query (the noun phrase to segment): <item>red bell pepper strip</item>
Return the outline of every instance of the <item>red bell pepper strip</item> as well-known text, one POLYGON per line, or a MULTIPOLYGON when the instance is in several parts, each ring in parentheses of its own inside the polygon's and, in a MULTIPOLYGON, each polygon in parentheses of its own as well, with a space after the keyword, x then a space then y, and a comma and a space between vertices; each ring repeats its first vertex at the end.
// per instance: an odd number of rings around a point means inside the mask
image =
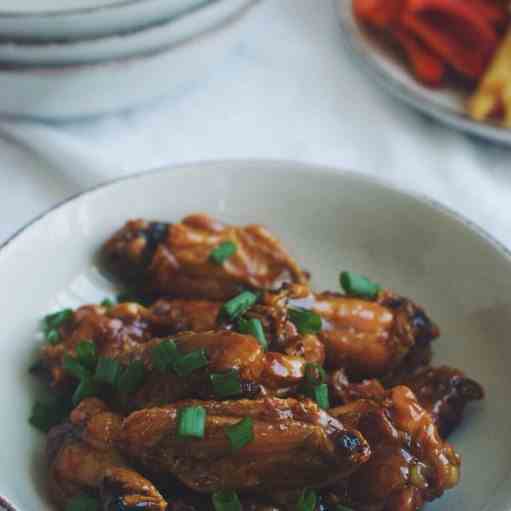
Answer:
POLYGON ((402 9, 406 0, 353 0, 353 10, 356 17, 360 20, 370 25, 375 28, 384 29, 392 25, 396 24, 399 20, 402 9))
POLYGON ((480 16, 479 12, 463 0, 407 0, 406 6, 401 15, 401 25, 420 39, 433 51, 443 58, 450 66, 463 75, 469 78, 476 79, 482 75, 497 46, 497 34, 491 24, 485 19, 480 16))
POLYGON ((440 85, 443 81, 446 71, 445 65, 439 57, 434 54, 411 34, 403 29, 397 28, 392 30, 392 34, 399 43, 405 52, 410 65, 416 78, 427 85, 435 87, 440 85))

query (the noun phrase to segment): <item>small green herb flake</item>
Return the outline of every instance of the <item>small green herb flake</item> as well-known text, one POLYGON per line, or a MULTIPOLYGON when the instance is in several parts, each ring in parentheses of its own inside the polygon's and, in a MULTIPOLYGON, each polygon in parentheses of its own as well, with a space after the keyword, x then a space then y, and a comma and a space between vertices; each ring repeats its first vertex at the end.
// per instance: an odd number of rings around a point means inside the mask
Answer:
POLYGON ((98 393, 98 388, 97 384, 92 377, 86 377, 81 380, 74 393, 72 397, 73 406, 77 406, 83 399, 90 397, 96 396, 98 393))
POLYGON ((216 264, 221 265, 229 258, 236 253, 237 249, 237 245, 231 241, 227 241, 222 243, 212 250, 209 256, 210 260, 216 264))
POLYGON ((247 334, 254 336, 258 341, 261 345, 264 350, 268 350, 268 344, 261 321, 259 319, 253 318, 245 319, 247 318, 240 318, 238 325, 238 329, 240 333, 247 334))
POLYGON ((329 397, 329 393, 327 384, 321 384, 314 386, 312 390, 313 398, 320 408, 327 410, 330 408, 329 397))
POLYGON ((84 340, 79 342, 75 349, 77 359, 82 365, 88 369, 93 370, 97 364, 96 347, 94 341, 84 340))
POLYGON ((229 426, 225 428, 225 432, 229 440, 231 447, 233 451, 237 451, 241 449, 248 444, 254 440, 253 424, 253 420, 249 417, 245 417, 245 418, 233 426, 229 426))
POLYGON ((65 511, 99 511, 100 507, 97 499, 91 496, 81 495, 73 498, 68 502, 65 508, 65 511))
POLYGON ((44 321, 45 325, 47 329, 55 329, 61 326, 66 322, 72 318, 73 314, 72 309, 63 309, 59 311, 45 316, 44 321))
POLYGON ((181 438, 203 438, 205 433, 206 417, 206 410, 201 406, 191 406, 180 409, 178 417, 177 436, 181 438))
POLYGON ((58 344, 61 340, 61 337, 58 330, 56 329, 49 329, 45 331, 45 337, 48 343, 54 345, 58 344))
POLYGON ((317 385, 326 382, 326 373, 324 369, 320 365, 316 363, 306 363, 304 369, 304 377, 307 383, 311 385, 317 385))
POLYGON ((63 367, 65 371, 75 377, 76 379, 81 380, 90 376, 89 371, 75 358, 67 354, 65 354, 63 358, 63 367))
POLYGON ((221 399, 224 399, 230 397, 238 396, 242 393, 242 389, 240 377, 238 371, 234 370, 234 369, 224 373, 213 373, 209 376, 214 390, 215 396, 221 399))
POLYGON ((245 291, 228 301, 224 303, 221 310, 221 314, 228 317, 229 319, 233 320, 237 318, 243 314, 254 305, 257 301, 258 297, 256 294, 249 291, 245 291))
POLYGON ((340 274, 340 283, 346 294, 368 299, 375 299, 381 290, 381 286, 371 281, 365 276, 352 272, 345 271, 340 274))
POLYGON ((237 494, 235 491, 221 491, 213 493, 212 498, 213 506, 216 511, 241 511, 242 509, 241 503, 237 494))
POLYGON ((180 376, 186 376, 190 374, 194 371, 208 365, 208 361, 205 349, 200 349, 178 357, 174 364, 174 369, 176 373, 180 376))
POLYGON ((315 491, 311 489, 305 489, 300 496, 297 503, 296 508, 297 511, 314 511, 316 507, 317 503, 317 495, 315 491))
POLYGON ((113 359, 106 357, 99 358, 94 377, 97 382, 104 383, 112 385, 116 385, 120 375, 121 371, 121 366, 119 362, 113 359))
POLYGON ((109 298, 104 298, 100 303, 100 305, 108 309, 113 307, 115 306, 115 302, 113 299, 109 298))
POLYGON ((117 385, 118 390, 126 394, 131 394, 137 391, 141 387, 145 380, 146 371, 143 362, 139 360, 130 363, 122 373, 118 380, 117 385))
POLYGON ((305 309, 299 308, 288 308, 289 319, 295 324, 300 334, 305 334, 316 333, 320 331, 322 327, 321 317, 317 314, 311 311, 305 309))
POLYGON ((152 348, 151 353, 151 359, 153 367, 161 372, 170 372, 173 368, 176 361, 179 357, 177 347, 174 341, 169 339, 161 342, 152 348))

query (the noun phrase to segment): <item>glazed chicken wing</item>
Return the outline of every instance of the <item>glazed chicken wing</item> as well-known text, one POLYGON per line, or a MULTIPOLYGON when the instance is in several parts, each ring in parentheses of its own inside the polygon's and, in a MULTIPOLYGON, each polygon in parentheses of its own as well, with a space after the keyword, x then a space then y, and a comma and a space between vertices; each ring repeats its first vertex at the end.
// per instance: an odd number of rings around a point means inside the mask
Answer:
POLYGON ((262 226, 254 225, 239 227, 226 225, 204 214, 194 214, 183 219, 181 223, 167 224, 138 220, 130 221, 105 244, 104 253, 110 268, 126 282, 142 288, 152 295, 223 300, 233 297, 245 288, 256 289, 278 288, 284 282, 306 283, 307 277, 277 239, 262 226), (221 264, 210 261, 210 253, 223 242, 233 242, 236 246, 236 252, 221 264))
POLYGON ((47 443, 47 452, 51 495, 63 510, 73 497, 84 494, 99 497, 105 510, 144 509, 151 511, 164 511, 168 505, 152 483, 130 468, 115 446, 121 430, 121 418, 109 411, 104 403, 97 399, 93 398, 83 401, 71 414, 69 422, 51 429, 47 443))
POLYGON ((357 431, 345 428, 341 423, 322 411, 311 401, 266 399, 255 401, 242 400, 229 402, 182 402, 158 408, 151 408, 134 412, 123 422, 121 437, 122 450, 149 469, 174 475, 195 491, 208 493, 224 489, 257 492, 267 492, 271 490, 324 486, 348 475, 369 458, 370 453, 366 441, 357 431), (183 440, 177 437, 176 432, 179 409, 189 405, 203 406, 207 413, 204 439, 183 440), (224 429, 235 424, 245 417, 251 417, 253 421, 253 440, 238 451, 232 450, 224 429))
POLYGON ((415 511, 422 507, 423 503, 440 497, 445 491, 456 485, 459 479, 460 459, 451 446, 441 439, 431 416, 419 403, 411 390, 403 386, 398 386, 386 392, 380 398, 358 400, 341 407, 330 409, 330 413, 345 424, 357 429, 368 439, 372 454, 368 462, 348 478, 337 483, 333 488, 329 497, 331 501, 340 503, 361 511, 415 511))

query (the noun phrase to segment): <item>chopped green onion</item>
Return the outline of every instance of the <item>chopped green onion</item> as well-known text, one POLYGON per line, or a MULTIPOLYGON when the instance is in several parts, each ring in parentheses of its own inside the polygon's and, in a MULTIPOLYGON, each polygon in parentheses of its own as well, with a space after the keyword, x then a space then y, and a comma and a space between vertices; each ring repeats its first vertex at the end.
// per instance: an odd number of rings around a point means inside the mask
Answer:
POLYGON ((238 496, 235 491, 219 491, 212 494, 212 500, 215 511, 241 511, 242 507, 238 496))
POLYGON ((340 277, 340 283, 345 292, 349 295, 370 299, 375 299, 381 289, 381 286, 371 281, 364 276, 353 272, 341 272, 340 277))
POLYGON ((236 424, 232 426, 228 426, 225 428, 225 432, 228 438, 232 448, 236 452, 254 440, 253 421, 251 417, 246 417, 236 424))
POLYGON ((174 364, 174 369, 176 373, 180 376, 187 376, 195 370, 204 367, 208 365, 208 361, 205 349, 200 349, 178 357, 174 364))
POLYGON ((300 333, 303 334, 316 333, 320 331, 322 327, 321 317, 317 314, 311 311, 305 309, 299 308, 289 308, 288 311, 289 315, 289 319, 294 323, 300 333))
POLYGON ((119 362, 111 358, 105 357, 99 358, 94 377, 96 381, 112 385, 116 385, 120 375, 121 371, 121 366, 119 362))
POLYGON ((314 511, 316 507, 317 503, 317 495, 315 491, 311 489, 304 489, 298 500, 296 507, 296 511, 314 511))
POLYGON ((212 250, 209 256, 210 260, 215 263, 219 265, 223 264, 223 262, 235 254, 237 250, 237 245, 231 241, 227 241, 222 243, 212 250))
POLYGON ((76 388, 74 394, 73 392, 72 401, 75 406, 79 404, 83 399, 97 395, 98 391, 97 385, 95 381, 91 377, 87 376, 81 380, 79 384, 76 388))
POLYGON ((206 417, 206 410, 201 406, 191 406, 183 408, 179 411, 177 431, 177 437, 186 438, 192 437, 197 438, 203 438, 205 433, 206 417))
POLYGON ((169 372, 174 366, 174 364, 179 357, 177 346, 173 340, 168 339, 161 342, 152 348, 151 352, 152 366, 162 372, 169 372))
POLYGON ((49 329, 55 329, 59 327, 73 317, 73 313, 72 309, 61 309, 63 310, 45 316, 44 320, 45 326, 49 329))
POLYGON ((97 360, 96 359, 96 347, 93 341, 84 340, 84 341, 79 342, 75 349, 78 361, 85 367, 91 370, 95 368, 97 360))
POLYGON ((268 344, 261 321, 255 318, 246 319, 241 317, 238 324, 238 329, 241 333, 245 334, 249 334, 253 336, 258 340, 265 352, 268 348, 268 344))
POLYGON ((130 363, 120 376, 117 383, 117 388, 122 392, 126 394, 131 394, 138 390, 144 382, 145 378, 145 368, 143 362, 139 360, 137 360, 130 363))
POLYGON ((65 508, 65 511, 99 511, 100 507, 97 499, 91 496, 81 495, 73 498, 68 502, 65 508))
POLYGON ((316 363, 306 363, 304 369, 304 376, 307 383, 311 385, 317 385, 326 382, 326 373, 324 369, 320 365, 316 363))
POLYGON ((64 354, 63 361, 63 368, 77 379, 81 380, 90 376, 89 371, 75 358, 67 354, 64 354))
POLYGON ((213 373, 209 375, 216 397, 223 398, 231 397, 240 395, 242 393, 241 380, 238 371, 232 369, 224 373, 213 373))
POLYGON ((221 310, 221 314, 226 315, 229 319, 233 320, 240 316, 253 306, 256 302, 258 298, 257 295, 249 291, 245 291, 228 301, 224 303, 221 310))
POLYGON ((61 340, 61 338, 58 330, 56 329, 50 329, 45 331, 45 335, 47 342, 53 345, 54 345, 58 344, 61 340))
POLYGON ((100 305, 107 308, 111 308, 115 306, 116 304, 114 300, 110 298, 104 298, 100 303, 100 305))
POLYGON ((326 410, 330 407, 329 398, 329 393, 327 384, 323 384, 315 385, 312 389, 312 396, 320 408, 326 410))
POLYGON ((46 401, 35 401, 29 421, 36 428, 46 433, 54 426, 61 423, 67 416, 70 410, 70 404, 64 400, 60 400, 54 397, 46 401))

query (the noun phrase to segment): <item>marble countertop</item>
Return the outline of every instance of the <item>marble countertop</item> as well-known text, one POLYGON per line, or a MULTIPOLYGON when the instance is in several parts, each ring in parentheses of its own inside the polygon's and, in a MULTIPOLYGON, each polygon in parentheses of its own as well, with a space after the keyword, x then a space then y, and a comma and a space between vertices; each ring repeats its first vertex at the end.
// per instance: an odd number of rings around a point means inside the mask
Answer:
POLYGON ((93 120, 53 125, 25 122, 0 122, 0 240, 4 240, 31 218, 60 201, 101 181, 170 163, 229 158, 272 158, 317 162, 383 178, 395 186, 425 194, 454 209, 480 225, 511 248, 511 150, 465 136, 442 126, 392 99, 365 76, 342 44, 333 4, 330 0, 263 0, 239 23, 236 44, 226 49, 222 65, 196 83, 185 83, 178 94, 140 109, 93 120))

